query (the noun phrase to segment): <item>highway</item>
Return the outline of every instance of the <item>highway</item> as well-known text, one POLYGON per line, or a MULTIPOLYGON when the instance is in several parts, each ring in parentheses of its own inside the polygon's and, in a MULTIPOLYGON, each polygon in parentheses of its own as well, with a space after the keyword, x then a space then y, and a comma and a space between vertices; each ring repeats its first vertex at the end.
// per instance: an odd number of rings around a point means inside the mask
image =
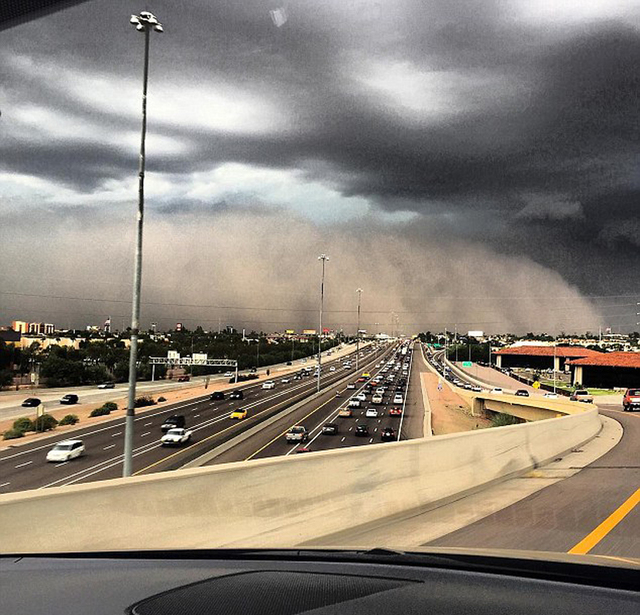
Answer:
MULTIPOLYGON (((210 394, 182 402, 137 412, 135 422, 133 470, 135 474, 174 469, 288 406, 314 393, 317 380, 310 375, 295 381, 292 374, 287 384, 282 382, 283 377, 278 377, 275 390, 262 390, 263 382, 235 387, 244 393, 244 400, 210 401, 210 394), (192 444, 176 449, 160 446, 161 423, 172 414, 185 415, 187 425, 193 432, 192 444), (239 407, 248 408, 249 416, 245 421, 236 421, 229 418, 231 411, 239 407)), ((117 419, 61 435, 16 446, 0 452, 0 493, 74 484, 120 477, 122 473, 122 462, 124 431, 124 416, 117 419), (77 437, 84 441, 87 453, 80 458, 61 463, 46 463, 45 456, 56 442, 77 437)), ((327 386, 350 373, 341 366, 346 356, 323 364, 322 387, 327 386)), ((361 363, 374 362, 383 352, 383 348, 376 351, 369 347, 361 351, 361 363)))
MULTIPOLYGON (((583 468, 576 474, 542 489, 523 499, 465 527, 423 545, 472 548, 537 550, 628 557, 636 557, 640 550, 640 473, 640 458, 638 454, 638 443, 640 439, 640 414, 623 412, 619 404, 597 404, 600 413, 617 421, 622 425, 623 435, 619 443, 597 460, 583 468)), ((496 372, 496 384, 509 384, 513 389, 526 388, 519 382, 496 372)))
MULTIPOLYGON (((349 390, 343 385, 331 388, 326 394, 304 405, 238 445, 209 461, 204 465, 210 465, 303 453, 310 454, 318 451, 382 443, 380 435, 385 427, 391 427, 395 432, 394 440, 421 437, 424 412, 421 402, 419 379, 412 368, 413 352, 407 355, 408 368, 405 385, 398 391, 392 383, 385 392, 381 404, 371 404, 372 395, 364 392, 367 382, 356 383, 354 379, 351 383, 357 387, 349 390), (309 431, 309 441, 302 443, 287 443, 285 436, 287 431, 295 425, 302 425, 309 431), (339 416, 339 412, 347 407, 349 400, 361 393, 365 393, 366 400, 361 407, 352 409, 352 417, 339 416), (338 432, 334 434, 324 434, 322 428, 327 422, 338 425, 338 432), (365 436, 355 436, 357 425, 365 425, 369 433, 365 436), (366 417, 366 408, 376 408, 380 414, 376 417, 366 417), (399 392, 403 397, 403 404, 393 404, 393 397, 399 392), (400 415, 390 415, 389 410, 394 407, 399 409, 400 415), (420 398, 420 404, 415 397, 416 390, 420 398), (341 395, 336 398, 336 390, 341 395)), ((371 381, 384 379, 394 373, 393 382, 397 380, 401 371, 394 368, 400 359, 392 359, 398 352, 392 348, 385 361, 379 360, 374 368, 369 370, 371 381)))

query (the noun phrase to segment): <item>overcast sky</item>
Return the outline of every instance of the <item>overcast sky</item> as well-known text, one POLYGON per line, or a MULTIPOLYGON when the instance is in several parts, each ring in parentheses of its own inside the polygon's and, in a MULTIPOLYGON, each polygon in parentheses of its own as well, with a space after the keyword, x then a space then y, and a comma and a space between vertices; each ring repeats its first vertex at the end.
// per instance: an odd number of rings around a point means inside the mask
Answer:
POLYGON ((354 328, 355 289, 362 286, 365 327, 387 330, 395 320, 403 331, 436 330, 459 323, 460 329, 570 331, 608 327, 634 330, 640 284, 640 155, 640 1, 625 0, 414 1, 342 0, 209 0, 134 2, 122 0, 96 0, 3 32, 0 41, 0 325, 19 317, 77 326, 102 322, 108 314, 126 323, 131 292, 143 39, 127 22, 132 11, 153 10, 166 29, 151 40, 143 327, 151 320, 274 329, 317 325, 320 252, 328 253, 326 324, 354 328))

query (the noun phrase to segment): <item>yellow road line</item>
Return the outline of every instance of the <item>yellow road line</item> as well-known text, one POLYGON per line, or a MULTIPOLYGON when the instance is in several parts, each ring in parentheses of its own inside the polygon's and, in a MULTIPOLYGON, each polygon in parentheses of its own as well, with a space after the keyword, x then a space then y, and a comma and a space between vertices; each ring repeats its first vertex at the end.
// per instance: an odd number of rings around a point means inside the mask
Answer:
MULTIPOLYGON (((284 431, 276 436, 266 444, 246 458, 245 461, 252 459, 252 458, 288 432, 291 427, 287 427, 284 431)), ((335 400, 335 397, 331 397, 294 424, 295 426, 305 420, 314 413, 319 410, 331 401, 335 400)))
POLYGON ((617 509, 588 535, 571 549, 567 553, 574 554, 587 554, 612 530, 627 516, 640 501, 640 487, 617 509))
MULTIPOLYGON (((187 447, 179 450, 174 453, 163 458, 133 473, 132 475, 138 475, 178 455, 184 454, 191 447, 200 445, 205 442, 215 437, 217 437, 229 430, 235 428, 237 424, 231 426, 209 436, 204 439, 194 443, 187 447)), ((285 403, 289 402, 291 398, 287 398, 274 406, 270 406, 264 410, 259 412, 251 417, 261 416, 259 415, 263 413, 272 410, 285 403)), ((274 441, 273 440, 246 459, 248 460, 274 441)), ((371 364, 376 360, 372 359, 371 364)), ((315 409, 318 410, 321 406, 315 409)), ((341 378, 337 379, 341 381, 341 378)), ((333 385, 329 385, 329 388, 333 385)), ((324 405, 329 402, 325 402, 324 405)))

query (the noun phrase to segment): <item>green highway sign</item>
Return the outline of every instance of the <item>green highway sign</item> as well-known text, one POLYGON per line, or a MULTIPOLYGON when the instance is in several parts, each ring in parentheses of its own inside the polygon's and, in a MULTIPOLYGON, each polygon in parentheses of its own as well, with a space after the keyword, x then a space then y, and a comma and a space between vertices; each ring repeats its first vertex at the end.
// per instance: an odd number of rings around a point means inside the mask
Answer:
POLYGON ((462 366, 465 367, 472 367, 473 363, 470 361, 463 361, 462 366))

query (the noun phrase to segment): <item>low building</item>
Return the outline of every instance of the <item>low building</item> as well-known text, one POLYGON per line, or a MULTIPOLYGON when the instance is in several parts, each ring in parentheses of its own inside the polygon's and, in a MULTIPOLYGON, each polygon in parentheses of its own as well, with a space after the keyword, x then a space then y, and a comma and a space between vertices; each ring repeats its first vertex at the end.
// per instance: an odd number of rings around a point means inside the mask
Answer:
POLYGON ((640 352, 610 352, 608 353, 597 353, 591 356, 570 360, 568 364, 572 371, 572 382, 587 387, 612 388, 619 387, 623 388, 640 387, 640 352))
POLYGON ((595 355, 600 356, 604 354, 593 350, 578 346, 555 346, 539 345, 537 346, 521 346, 504 348, 494 353, 496 367, 501 368, 507 368, 516 367, 538 369, 542 370, 551 369, 562 372, 566 363, 573 359, 590 357, 595 355))
POLYGON ((19 346, 21 338, 21 332, 19 331, 7 328, 0 328, 0 339, 4 341, 8 345, 19 346))

